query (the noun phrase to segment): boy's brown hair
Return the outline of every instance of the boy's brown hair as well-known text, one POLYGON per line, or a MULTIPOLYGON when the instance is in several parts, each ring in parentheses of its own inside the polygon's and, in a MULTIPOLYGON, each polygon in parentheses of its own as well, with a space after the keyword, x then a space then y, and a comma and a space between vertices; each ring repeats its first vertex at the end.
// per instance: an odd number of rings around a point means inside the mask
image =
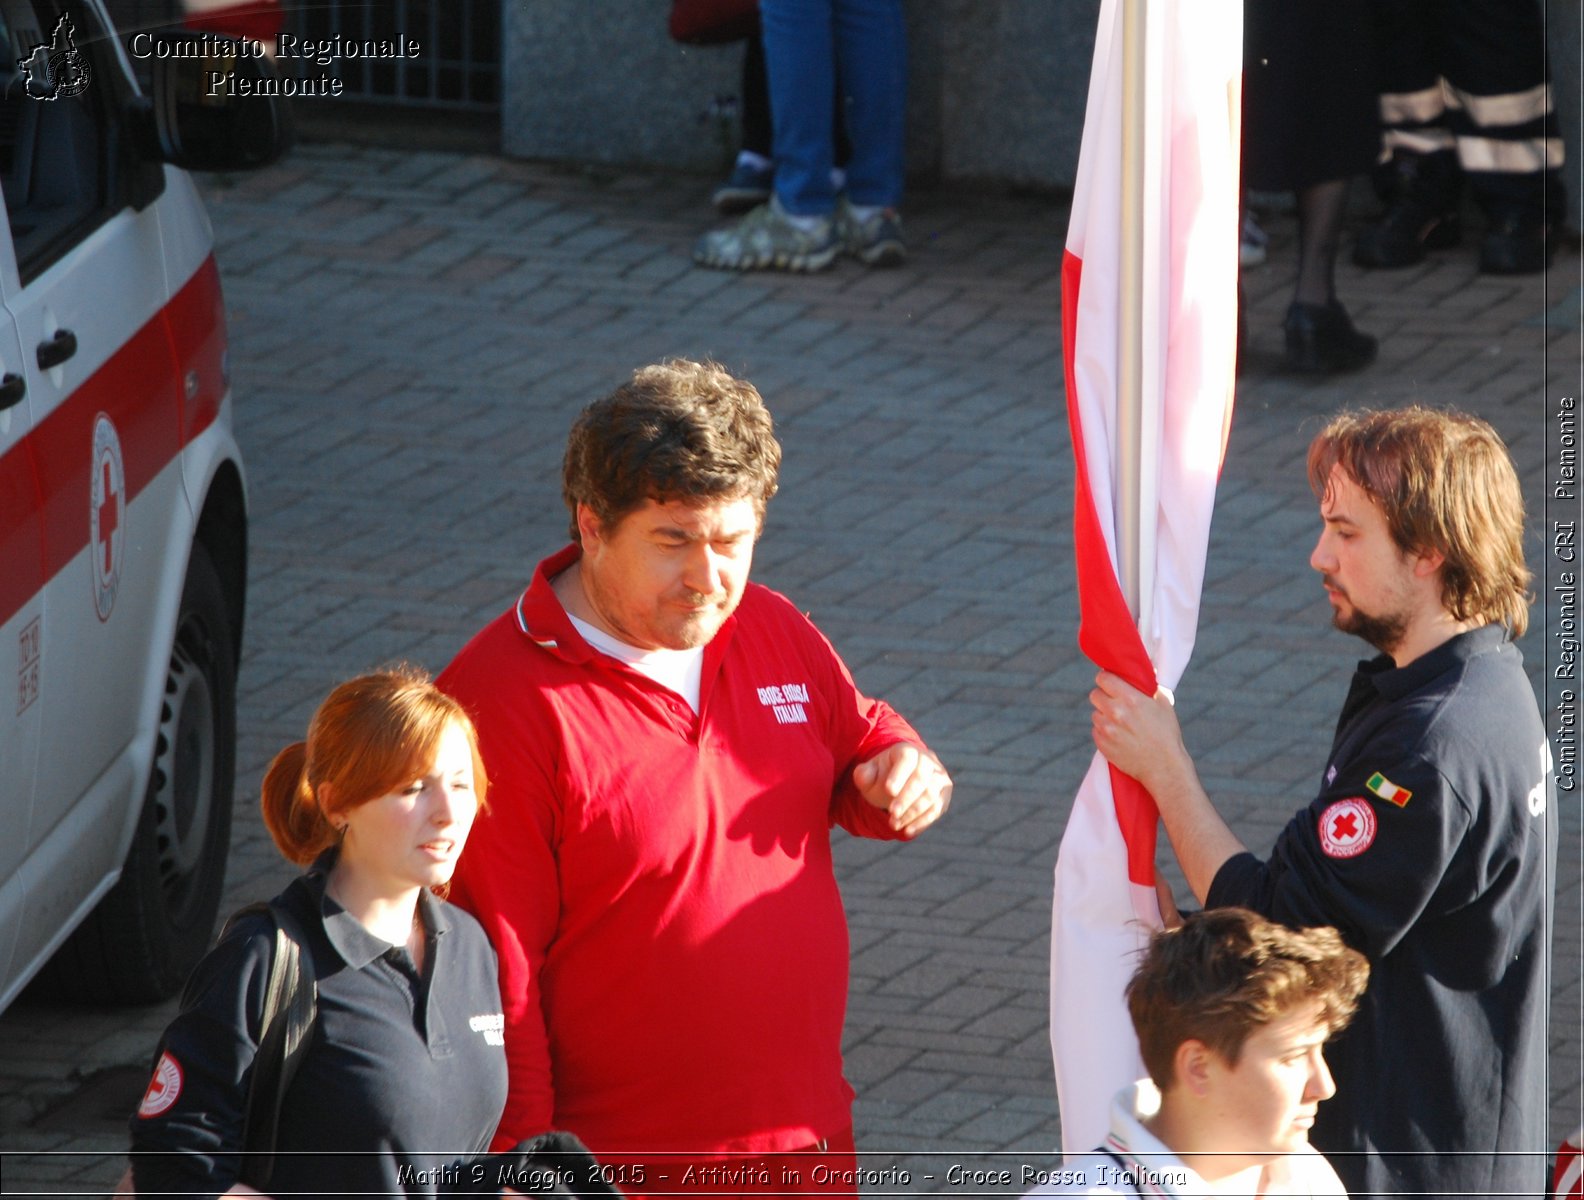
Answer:
POLYGON ((1175 1052, 1183 1042, 1195 1038, 1235 1067, 1248 1035, 1300 1006, 1319 1002, 1322 1021, 1333 1034, 1349 1023, 1368 978, 1369 966, 1362 954, 1347 947, 1336 930, 1325 926, 1294 931, 1241 908, 1220 908, 1192 914, 1177 929, 1160 932, 1151 940, 1125 992, 1146 1069, 1162 1092, 1173 1084, 1175 1052))

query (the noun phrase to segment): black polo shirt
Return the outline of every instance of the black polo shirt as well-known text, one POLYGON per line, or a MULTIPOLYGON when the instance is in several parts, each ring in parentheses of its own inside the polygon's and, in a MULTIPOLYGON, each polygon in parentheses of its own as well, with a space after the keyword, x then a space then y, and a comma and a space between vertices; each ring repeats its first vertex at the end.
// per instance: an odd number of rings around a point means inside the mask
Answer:
MULTIPOLYGON (((283 1101, 271 1194, 329 1195, 337 1193, 431 1195, 457 1179, 456 1163, 487 1148, 505 1102, 506 1072, 495 955, 474 918, 422 891, 419 902, 426 939, 426 973, 420 978, 408 953, 376 938, 323 891, 332 853, 279 896, 306 931, 318 984, 318 1017, 311 1044, 283 1101)), ((216 1196, 238 1180, 245 1105, 272 951, 274 925, 261 914, 238 922, 197 967, 187 986, 181 1012, 166 1031, 150 1091, 131 1123, 137 1193, 216 1196)))
POLYGON ((1371 980, 1354 1022, 1327 1050, 1338 1094, 1322 1105, 1310 1140, 1329 1155, 1351 1194, 1503 1195, 1540 1191, 1547 1134, 1545 1085, 1550 887, 1556 852, 1553 780, 1545 731, 1519 653, 1498 625, 1463 633, 1399 669, 1385 655, 1359 665, 1342 712, 1318 797, 1281 834, 1268 863, 1240 854, 1221 866, 1209 891, 1208 906, 1242 905, 1293 927, 1332 925, 1371 960, 1371 980), (1526 1151, 1525 1155, 1450 1152, 1526 1151))

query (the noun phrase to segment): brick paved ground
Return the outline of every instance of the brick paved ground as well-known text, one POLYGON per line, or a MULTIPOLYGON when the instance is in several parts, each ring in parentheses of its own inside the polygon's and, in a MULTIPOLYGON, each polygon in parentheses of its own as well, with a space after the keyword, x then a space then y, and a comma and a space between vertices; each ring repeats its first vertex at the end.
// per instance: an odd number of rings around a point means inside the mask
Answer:
MULTIPOLYGON (((755 380, 777 413, 787 467, 756 565, 756 577, 791 594, 835 640, 863 685, 908 713, 952 766, 959 785, 951 818, 912 847, 839 840, 838 861, 853 934, 853 981, 846 1047, 862 1148, 895 1152, 914 1173, 911 1190, 943 1190, 944 1158, 1013 1151, 1013 1161, 1043 1163, 1058 1137, 1045 1025, 1050 875, 1063 818, 1088 760, 1087 665, 1076 655, 1069 531, 1071 476, 1061 405, 1057 267, 1066 214, 1050 202, 927 194, 909 209, 915 261, 900 272, 868 273, 849 263, 817 278, 741 277, 693 270, 686 251, 705 219, 703 181, 642 175, 584 174, 478 158, 316 145, 260 176, 207 184, 231 312, 237 422, 248 462, 253 509, 252 580, 240 702, 240 778, 228 906, 272 892, 288 876, 263 837, 252 796, 269 755, 301 732, 314 701, 338 678, 399 655, 436 668, 518 592, 532 563, 565 535, 555 473, 569 416, 640 363, 668 354, 712 355, 755 380)), ((1344 266, 1341 285, 1362 326, 1383 336, 1381 363, 1361 376, 1316 385, 1273 373, 1291 270, 1290 221, 1273 217, 1273 263, 1247 274, 1253 336, 1218 507, 1198 651, 1178 696, 1206 783, 1236 827, 1262 851, 1313 784, 1357 645, 1335 632, 1306 558, 1317 522, 1300 463, 1315 424, 1344 403, 1457 402, 1491 418, 1511 441, 1539 515, 1557 426, 1545 415, 1580 383, 1578 258, 1564 258, 1549 281, 1480 278, 1466 250, 1405 273, 1364 277, 1344 266)), ((21 1003, 0 1018, 0 1186, 9 1193, 93 1191, 118 1172, 123 1119, 168 1006, 133 1012, 49 1009, 21 1003)), ((1552 1066, 1556 1137, 1580 1121, 1579 801, 1564 797, 1552 1066)), ((1549 632, 1538 618, 1525 652, 1538 665, 1549 632)))

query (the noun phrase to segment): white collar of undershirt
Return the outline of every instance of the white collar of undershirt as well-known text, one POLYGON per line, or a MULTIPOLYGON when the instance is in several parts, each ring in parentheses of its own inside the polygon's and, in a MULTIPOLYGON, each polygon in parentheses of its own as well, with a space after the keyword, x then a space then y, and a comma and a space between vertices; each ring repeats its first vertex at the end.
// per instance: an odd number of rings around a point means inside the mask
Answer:
POLYGON ((592 647, 624 663, 682 697, 696 714, 699 710, 702 666, 704 647, 679 650, 638 648, 620 640, 568 612, 568 616, 577 630, 592 647))

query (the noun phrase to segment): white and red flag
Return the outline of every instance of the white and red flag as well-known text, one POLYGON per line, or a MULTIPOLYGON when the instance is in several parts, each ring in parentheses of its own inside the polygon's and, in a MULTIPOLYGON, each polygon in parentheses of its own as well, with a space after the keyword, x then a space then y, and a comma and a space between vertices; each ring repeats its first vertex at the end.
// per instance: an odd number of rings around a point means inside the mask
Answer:
MULTIPOLYGON (((1080 646, 1091 659, 1147 692, 1177 685, 1194 642, 1213 498, 1231 414, 1236 344, 1241 0, 1151 0, 1134 27, 1143 41, 1124 95, 1124 0, 1102 0, 1063 271, 1063 330, 1067 401, 1076 464, 1075 553, 1081 611, 1080 646), (1131 117, 1135 150, 1124 170, 1123 127, 1131 117)), ((1122 995, 1140 947, 1161 922, 1153 885, 1158 814, 1147 792, 1096 755, 1082 784, 1062 840, 1055 873, 1051 966, 1051 1033, 1065 1152, 1090 1151, 1105 1137, 1111 1096, 1144 1073, 1122 995)))
POLYGON ((1552 1186, 1553 1200, 1581 1200, 1584 1196, 1584 1124, 1577 1131, 1559 1145, 1555 1166, 1552 1186))

